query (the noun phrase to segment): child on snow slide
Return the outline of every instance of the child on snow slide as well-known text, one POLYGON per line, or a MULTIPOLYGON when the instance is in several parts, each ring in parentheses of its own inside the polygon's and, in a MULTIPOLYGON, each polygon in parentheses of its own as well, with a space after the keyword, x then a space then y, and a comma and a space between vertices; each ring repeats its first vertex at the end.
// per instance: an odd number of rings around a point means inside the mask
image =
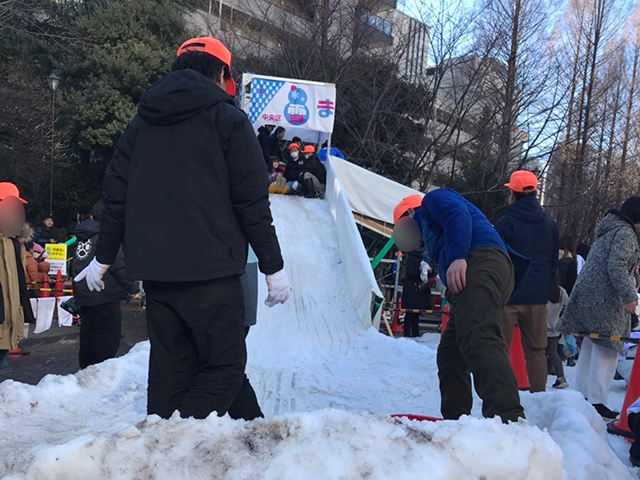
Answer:
POLYGON ((268 179, 269 183, 269 193, 287 194, 288 189, 286 184, 285 173, 285 168, 280 165, 278 158, 274 154, 271 157, 271 164, 269 170, 269 175, 268 179))

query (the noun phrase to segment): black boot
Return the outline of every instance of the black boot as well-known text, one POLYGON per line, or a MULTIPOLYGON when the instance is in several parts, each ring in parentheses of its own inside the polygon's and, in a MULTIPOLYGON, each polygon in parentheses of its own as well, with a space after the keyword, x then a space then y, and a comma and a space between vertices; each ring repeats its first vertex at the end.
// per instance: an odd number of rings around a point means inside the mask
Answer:
POLYGON ((593 406, 603 419, 608 420, 614 420, 619 416, 620 412, 613 411, 611 410, 603 404, 593 404, 593 406))

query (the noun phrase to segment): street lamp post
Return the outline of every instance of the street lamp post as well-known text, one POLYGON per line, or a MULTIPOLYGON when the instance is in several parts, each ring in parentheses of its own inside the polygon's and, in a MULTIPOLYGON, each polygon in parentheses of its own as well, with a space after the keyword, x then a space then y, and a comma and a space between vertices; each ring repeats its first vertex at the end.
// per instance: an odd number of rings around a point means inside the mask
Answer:
POLYGON ((55 93, 61 81, 53 71, 48 78, 49 87, 52 93, 52 101, 51 134, 51 148, 50 171, 50 188, 49 211, 49 215, 53 214, 53 185, 54 165, 55 143, 55 93))

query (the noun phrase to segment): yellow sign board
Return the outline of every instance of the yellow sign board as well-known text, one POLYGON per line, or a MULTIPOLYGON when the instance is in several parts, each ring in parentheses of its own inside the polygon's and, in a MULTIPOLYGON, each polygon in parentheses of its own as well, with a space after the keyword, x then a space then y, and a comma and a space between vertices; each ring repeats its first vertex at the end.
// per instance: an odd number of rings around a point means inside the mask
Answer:
POLYGON ((46 261, 52 266, 48 275, 55 276, 60 269, 62 276, 67 276, 67 245, 63 244, 46 244, 45 249, 48 254, 46 261))

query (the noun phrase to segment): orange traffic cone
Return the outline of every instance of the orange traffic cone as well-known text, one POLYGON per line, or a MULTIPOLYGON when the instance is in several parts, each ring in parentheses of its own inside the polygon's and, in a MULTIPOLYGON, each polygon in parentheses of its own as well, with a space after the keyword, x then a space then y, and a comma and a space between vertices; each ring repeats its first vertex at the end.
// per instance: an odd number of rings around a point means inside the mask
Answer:
MULTIPOLYGON (((392 323, 391 325, 391 329, 393 333, 403 333, 403 327, 399 322, 399 317, 401 312, 397 311, 395 311, 393 315, 392 323)), ((401 299, 399 299, 396 307, 398 310, 402 308, 401 303, 401 299)))
POLYGON ((444 332, 447 326, 449 319, 449 305, 444 305, 442 308, 442 314, 441 333, 441 337, 444 332))
POLYGON ((48 298, 51 296, 49 291, 49 279, 48 275, 43 273, 42 277, 41 298, 48 298))
POLYGON ((53 296, 55 297, 59 297, 63 296, 63 286, 61 270, 59 269, 58 268, 56 275, 56 280, 54 286, 54 291, 53 296))
POLYGON ((607 428, 610 433, 620 435, 631 438, 635 438, 628 425, 627 411, 628 407, 640 397, 640 369, 638 357, 636 353, 631 373, 630 378, 619 419, 608 424, 607 428))
POLYGON ((519 390, 529 390, 530 387, 526 370, 526 365, 521 341, 521 337, 518 326, 516 326, 513 333, 510 347, 509 358, 512 369, 514 372, 517 384, 519 390))

